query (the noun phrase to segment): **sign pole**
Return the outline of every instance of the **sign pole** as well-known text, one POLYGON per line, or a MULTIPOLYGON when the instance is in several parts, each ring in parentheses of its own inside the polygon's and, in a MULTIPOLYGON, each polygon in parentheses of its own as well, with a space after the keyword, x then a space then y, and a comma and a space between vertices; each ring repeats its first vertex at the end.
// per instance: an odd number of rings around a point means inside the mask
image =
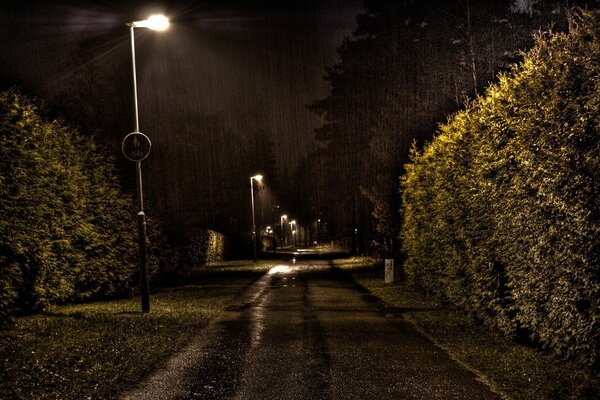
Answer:
POLYGON ((141 293, 141 302, 142 312, 146 313, 150 312, 150 295, 147 262, 147 240, 146 217, 143 208, 142 174, 141 165, 141 161, 136 161, 136 168, 138 195, 139 211, 137 215, 138 234, 139 256, 140 283, 141 293))
POLYGON ((122 151, 126 158, 135 163, 136 169, 137 203, 138 212, 137 218, 139 256, 139 268, 142 312, 146 313, 150 311, 149 290, 149 285, 147 265, 147 225, 144 210, 142 174, 141 162, 149 155, 151 148, 151 141, 147 136, 140 132, 132 132, 123 139, 122 146, 122 151))
POLYGON ((147 248, 146 221, 143 203, 142 176, 141 161, 147 157, 150 151, 151 145, 149 138, 143 134, 139 132, 138 102, 135 54, 135 39, 134 26, 130 25, 132 60, 133 82, 134 112, 134 119, 135 131, 124 138, 122 146, 122 150, 126 157, 136 163, 136 178, 138 201, 137 223, 138 231, 139 261, 140 281, 141 301, 142 313, 150 313, 149 286, 147 264, 147 248))

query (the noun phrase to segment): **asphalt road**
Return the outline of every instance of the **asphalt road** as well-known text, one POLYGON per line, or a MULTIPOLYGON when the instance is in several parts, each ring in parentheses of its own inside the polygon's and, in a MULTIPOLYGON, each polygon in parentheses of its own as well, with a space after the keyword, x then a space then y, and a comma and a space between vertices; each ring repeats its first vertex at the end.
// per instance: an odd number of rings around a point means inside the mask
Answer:
POLYGON ((158 371, 138 388, 125 395, 124 399, 228 399, 247 400, 270 399, 500 399, 497 395, 473 373, 464 368, 397 314, 389 314, 346 274, 327 265, 306 264, 277 267, 253 285, 239 301, 227 310, 223 318, 206 330, 185 350, 171 359, 166 367, 158 371))

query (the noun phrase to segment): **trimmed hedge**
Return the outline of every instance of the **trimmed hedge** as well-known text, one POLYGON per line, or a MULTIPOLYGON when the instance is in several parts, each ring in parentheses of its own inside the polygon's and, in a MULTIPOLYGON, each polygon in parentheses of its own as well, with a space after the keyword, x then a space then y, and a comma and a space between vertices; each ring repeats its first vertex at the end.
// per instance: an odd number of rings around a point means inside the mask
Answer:
POLYGON ((201 265, 207 262, 223 261, 225 249, 225 236, 222 234, 212 230, 198 229, 190 232, 188 235, 186 250, 187 257, 192 266, 201 265))
POLYGON ((600 346, 600 221, 600 12, 579 11, 571 19, 569 32, 562 34, 548 32, 537 36, 535 47, 524 55, 524 61, 490 87, 485 94, 441 126, 435 139, 420 152, 414 149, 402 180, 403 194, 401 238, 406 259, 406 275, 413 283, 465 310, 478 320, 496 327, 506 335, 528 339, 559 356, 598 366, 600 346))
MULTIPOLYGON (((14 312, 31 312, 42 309, 48 304, 127 294, 131 293, 137 281, 136 231, 132 199, 121 191, 116 173, 112 165, 113 160, 97 148, 93 141, 60 121, 49 121, 43 118, 34 103, 15 90, 0 92, 0 220, 0 321, 5 321, 14 312)), ((152 275, 156 274, 161 253, 151 249, 149 267, 152 275)), ((153 239, 162 241, 161 235, 149 229, 153 239)))

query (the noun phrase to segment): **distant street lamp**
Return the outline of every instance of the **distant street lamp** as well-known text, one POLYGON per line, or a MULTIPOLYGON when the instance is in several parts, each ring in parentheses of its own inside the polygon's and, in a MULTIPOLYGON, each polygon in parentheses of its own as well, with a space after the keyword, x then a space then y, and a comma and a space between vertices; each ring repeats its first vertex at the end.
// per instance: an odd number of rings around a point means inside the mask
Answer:
POLYGON ((297 246, 296 245, 296 235, 295 237, 296 231, 296 222, 297 221, 293 220, 289 222, 292 233, 292 237, 293 247, 297 246))
POLYGON ((271 231, 273 239, 273 247, 272 249, 274 255, 276 251, 276 243, 274 231, 275 227, 275 209, 279 209, 281 207, 278 205, 272 205, 272 227, 273 227, 271 231))
POLYGON ((321 219, 317 219, 317 238, 316 243, 318 247, 320 244, 320 236, 321 228, 320 230, 321 219))
POLYGON ((282 244, 281 248, 282 246, 282 249, 284 244, 285 238, 285 233, 284 224, 284 220, 287 220, 287 214, 286 216, 285 214, 280 217, 281 234, 282 240, 281 238, 282 244))
POLYGON ((255 213, 254 196, 254 192, 253 183, 255 179, 259 184, 262 179, 262 175, 257 175, 250 177, 251 189, 251 193, 252 215, 252 235, 253 247, 254 255, 253 262, 257 262, 257 245, 256 230, 255 213))
POLYGON ((136 21, 125 24, 130 28, 132 58, 133 80, 134 114, 134 131, 125 137, 122 146, 122 150, 126 157, 136 163, 136 181, 138 200, 138 207, 139 211, 137 215, 139 255, 139 261, 141 292, 141 300, 142 312, 146 313, 150 312, 149 287, 147 265, 146 232, 146 220, 144 211, 143 198, 141 161, 149 155, 151 144, 149 138, 140 132, 139 123, 139 119, 135 54, 135 41, 134 28, 146 28, 158 31, 165 31, 169 26, 169 19, 163 15, 154 15, 143 21, 136 21))

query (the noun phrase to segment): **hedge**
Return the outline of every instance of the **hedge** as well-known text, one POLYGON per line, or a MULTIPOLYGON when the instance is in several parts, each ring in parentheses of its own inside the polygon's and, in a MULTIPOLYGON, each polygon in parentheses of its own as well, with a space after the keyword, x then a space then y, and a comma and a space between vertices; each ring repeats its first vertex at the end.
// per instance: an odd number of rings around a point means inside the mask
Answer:
POLYGON ((435 139, 420 152, 413 148, 405 175, 401 178, 403 194, 401 238, 406 259, 406 276, 417 286, 461 308, 478 320, 495 327, 508 336, 526 338, 558 356, 599 366, 600 334, 600 222, 600 115, 600 12, 578 11, 571 17, 569 33, 548 32, 537 35, 535 47, 524 54, 524 60, 509 73, 499 76, 499 82, 440 127, 435 139))
POLYGON ((187 241, 186 252, 188 260, 193 266, 200 265, 209 262, 222 261, 224 257, 225 247, 225 236, 218 232, 212 230, 200 229, 190 231, 187 235, 187 241))
MULTIPOLYGON (((31 312, 43 309, 48 304, 128 294, 136 287, 137 274, 136 231, 132 198, 122 192, 111 158, 98 148, 93 141, 61 121, 45 119, 35 103, 15 90, 0 92, 0 224, 0 321, 5 321, 14 312, 31 312)), ((150 255, 150 269, 152 274, 156 274, 162 253, 154 245, 150 255)), ((163 241, 162 236, 150 228, 151 239, 163 241)))

